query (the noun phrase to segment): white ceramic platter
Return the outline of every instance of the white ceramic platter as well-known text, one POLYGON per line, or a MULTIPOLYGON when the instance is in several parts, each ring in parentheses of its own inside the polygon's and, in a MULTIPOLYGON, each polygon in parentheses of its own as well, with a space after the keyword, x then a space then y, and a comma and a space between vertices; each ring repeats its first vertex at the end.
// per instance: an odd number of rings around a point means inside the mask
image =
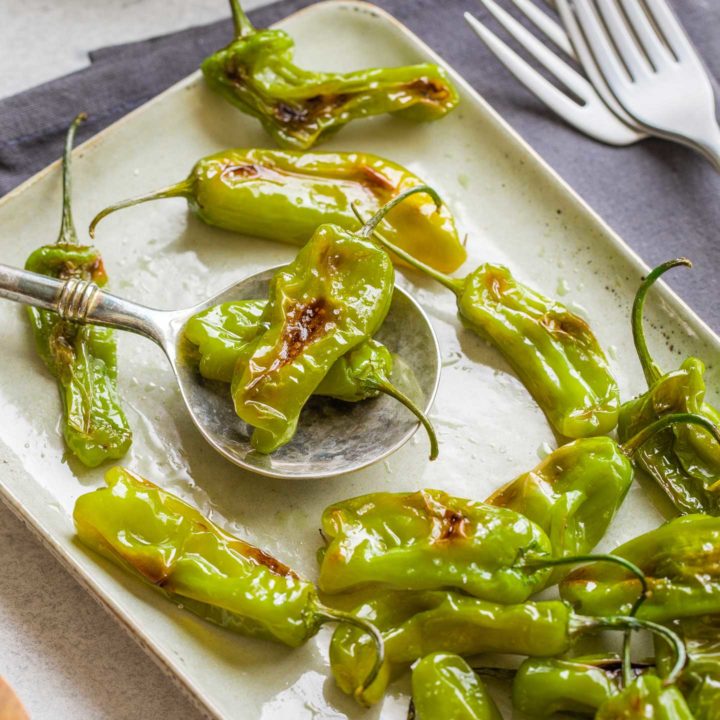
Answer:
MULTIPOLYGON (((441 438, 441 459, 430 465, 422 433, 383 464, 333 481, 283 482, 246 474, 217 457, 205 444, 185 414, 169 368, 160 351, 144 339, 120 335, 120 388, 136 437, 124 464, 196 504, 217 522, 266 549, 309 577, 314 577, 320 512, 330 502, 370 491, 436 488, 479 499, 533 464, 555 441, 542 415, 497 353, 459 326, 450 293, 414 275, 399 282, 413 290, 432 318, 443 351, 444 369, 433 417, 441 438)), ((328 628, 298 651, 247 639, 216 628, 173 606, 144 585, 85 551, 73 541, 72 508, 78 495, 102 484, 102 470, 88 471, 65 457, 58 427, 59 402, 55 385, 36 356, 21 307, 0 302, 0 490, 3 497, 90 592, 106 606, 211 716, 219 718, 385 718, 404 718, 408 702, 401 681, 381 706, 365 713, 336 689, 327 669, 328 628)), ((644 389, 632 344, 628 316, 632 296, 645 267, 611 231, 456 74, 462 106, 441 122, 418 126, 388 117, 354 123, 323 148, 370 151, 403 163, 438 188, 468 234, 469 270, 481 260, 507 262, 520 279, 562 300, 590 320, 608 354, 625 398, 644 389)), ((80 228, 105 204, 183 179, 197 158, 229 146, 271 146, 258 124, 209 92, 195 74, 86 143, 75 155, 75 215, 80 228)), ((184 307, 208 297, 240 277, 291 259, 293 248, 215 231, 188 215, 184 201, 172 199, 119 213, 100 225, 98 237, 115 293, 161 308, 184 307)), ((310 68, 343 70, 441 60, 387 14, 359 2, 329 2, 312 6, 280 23, 297 41, 297 62, 310 68)), ((60 214, 60 174, 57 162, 0 202, 0 261, 21 266, 32 249, 56 238, 60 214)), ((662 366, 672 367, 688 352, 705 358, 711 368, 708 386, 718 387, 718 338, 664 286, 648 301, 651 346, 662 366)), ((605 543, 606 548, 659 523, 665 509, 662 499, 642 482, 633 488, 605 543)))

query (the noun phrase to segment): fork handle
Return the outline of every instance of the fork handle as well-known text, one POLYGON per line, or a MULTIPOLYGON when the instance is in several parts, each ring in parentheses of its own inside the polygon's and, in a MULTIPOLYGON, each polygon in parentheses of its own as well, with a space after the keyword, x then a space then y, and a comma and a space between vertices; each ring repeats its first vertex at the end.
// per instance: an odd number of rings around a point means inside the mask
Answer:
POLYGON ((73 277, 63 281, 40 274, 0 264, 0 297, 35 307, 55 312, 62 318, 69 321, 102 325, 143 335, 163 346, 167 336, 167 322, 163 322, 170 313, 145 307, 103 291, 94 283, 73 277))

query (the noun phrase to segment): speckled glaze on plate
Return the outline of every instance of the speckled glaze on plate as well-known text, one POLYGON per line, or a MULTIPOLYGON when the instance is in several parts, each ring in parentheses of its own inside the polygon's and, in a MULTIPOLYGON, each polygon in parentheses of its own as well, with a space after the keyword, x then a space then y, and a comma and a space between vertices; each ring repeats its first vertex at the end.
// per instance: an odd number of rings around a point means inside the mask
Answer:
MULTIPOLYGON (((219 523, 268 550, 310 578, 316 576, 317 527, 322 509, 335 500, 375 490, 409 490, 432 487, 479 499, 533 464, 556 442, 544 418, 497 352, 460 327, 451 293, 409 272, 400 282, 415 295, 430 316, 441 344, 444 368, 432 415, 442 443, 440 458, 430 465, 423 433, 381 464, 337 479, 289 483, 244 473, 215 455, 187 417, 162 352, 140 338, 119 334, 120 387, 135 434, 135 444, 123 463, 193 503, 219 523)), ((328 628, 297 651, 239 637, 209 625, 170 604, 143 585, 75 544, 70 514, 77 495, 102 484, 102 470, 87 470, 65 458, 57 424, 59 405, 56 388, 34 352, 21 307, 0 302, 0 494, 98 600, 102 602, 210 716, 219 718, 404 720, 407 708, 407 680, 396 683, 382 705, 366 712, 336 690, 327 665, 328 628)), ((460 77, 453 75, 461 94, 461 107, 440 122, 417 126, 388 116, 350 125, 320 148, 370 151, 403 164, 436 186, 468 235, 468 271, 483 259, 508 263, 521 280, 559 298, 590 320, 608 354, 625 398, 643 389, 642 375, 633 350, 628 317, 632 295, 645 268, 640 261, 460 77)), ((108 203, 184 178, 197 158, 228 146, 271 146, 258 124, 209 93, 195 74, 80 147, 76 155, 75 213, 79 228, 108 203)), ((144 205, 107 219, 99 229, 97 242, 106 259, 111 291, 165 309, 192 305, 241 277, 289 260, 296 249, 213 230, 189 215, 182 200, 144 205)), ((311 68, 345 70, 439 59, 386 13, 359 2, 331 2, 314 5, 280 23, 297 40, 297 62, 311 68)), ((0 202, 0 260, 21 266, 32 249, 55 238, 60 216, 60 173, 56 163, 0 202)), ((672 367, 684 353, 698 354, 709 363, 708 387, 718 387, 719 340, 668 288, 660 287, 648 302, 649 340, 661 366, 672 367)), ((659 523, 667 507, 643 480, 635 485, 602 546, 609 547, 659 523)))

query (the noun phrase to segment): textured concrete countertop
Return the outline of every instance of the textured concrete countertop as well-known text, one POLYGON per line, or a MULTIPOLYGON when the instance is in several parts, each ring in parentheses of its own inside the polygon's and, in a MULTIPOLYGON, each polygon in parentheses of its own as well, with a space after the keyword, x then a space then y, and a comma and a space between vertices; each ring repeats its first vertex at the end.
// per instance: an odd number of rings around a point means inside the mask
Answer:
MULTIPOLYGON (((114 620, 73 579, 1 502, 0 507, 0 673, 20 696, 32 720, 154 720, 159 717, 198 720, 203 717, 114 620)), ((229 14, 226 0, 92 0, 64 0, 55 4, 46 0, 3 0, 0 16, 0 97, 5 97, 86 66, 88 51, 104 46, 137 40, 213 21, 229 14)), ((243 0, 246 10, 265 4, 269 0, 243 0)))

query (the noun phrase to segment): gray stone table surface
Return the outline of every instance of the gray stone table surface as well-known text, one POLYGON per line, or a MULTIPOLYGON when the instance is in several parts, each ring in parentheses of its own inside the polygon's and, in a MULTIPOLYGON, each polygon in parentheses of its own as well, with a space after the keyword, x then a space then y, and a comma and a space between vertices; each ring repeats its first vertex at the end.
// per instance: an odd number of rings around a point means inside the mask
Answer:
MULTIPOLYGON (((677 274, 669 281, 716 331, 720 330, 720 308, 715 301, 720 287, 720 201, 720 176, 691 151, 660 141, 648 141, 628 149, 609 148, 582 137, 560 122, 506 73, 463 23, 461 10, 468 9, 493 24, 475 0, 377 0, 444 56, 619 233, 650 265, 681 253, 696 260, 696 271, 677 274)), ((143 720, 164 716, 190 720, 201 717, 126 634, 37 543, 4 506, 0 507, 0 671, 20 694, 34 720, 96 719, 143 720)), ((72 0, 1 0, 0 13, 0 99, 84 66, 88 50, 213 21, 227 14, 224 0, 72 0)), ((674 0, 673 4, 715 77, 720 76, 720 4, 715 0, 674 0)), ((308 4, 310 0, 289 0, 292 6, 308 4)), ((264 0, 248 1, 247 8, 263 4, 264 0)))

